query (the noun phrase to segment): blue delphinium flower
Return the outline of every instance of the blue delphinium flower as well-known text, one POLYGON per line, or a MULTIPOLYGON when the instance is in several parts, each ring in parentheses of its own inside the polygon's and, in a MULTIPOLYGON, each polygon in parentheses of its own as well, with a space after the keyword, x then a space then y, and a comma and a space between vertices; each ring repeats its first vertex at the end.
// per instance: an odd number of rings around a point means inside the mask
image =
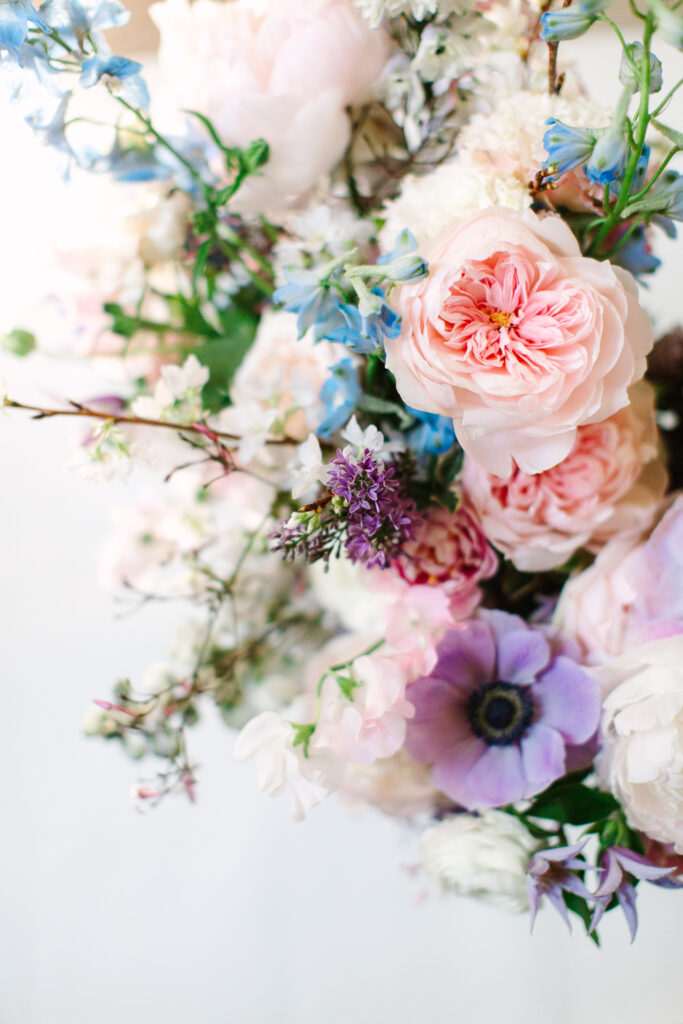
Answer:
POLYGON ((671 867, 658 867, 643 857, 626 848, 612 847, 607 849, 601 857, 600 864, 603 874, 598 887, 592 895, 596 905, 590 927, 591 933, 596 927, 614 896, 625 914, 632 942, 637 932, 636 888, 629 880, 629 876, 666 888, 680 888, 679 884, 670 877, 675 869, 671 867))
POLYGON ((26 38, 30 22, 45 30, 46 26, 32 5, 28 0, 0 0, 0 47, 16 52, 26 38))
POLYGON ((552 169, 554 175, 562 175, 574 168, 585 163, 590 158, 598 136, 594 130, 585 128, 569 126, 557 119, 551 118, 545 122, 549 127, 544 136, 543 143, 548 155, 543 167, 548 170, 552 169))
POLYGON ((313 270, 296 267, 288 267, 284 270, 286 284, 278 288, 273 295, 273 302, 282 305, 285 311, 297 314, 297 328, 300 339, 309 329, 314 328, 314 341, 320 340, 328 331, 344 325, 345 321, 339 310, 340 296, 336 287, 327 280, 322 281, 319 273, 313 270))
POLYGON ((373 305, 365 304, 365 309, 345 303, 338 303, 337 309, 343 319, 340 325, 331 329, 327 328, 322 336, 328 340, 341 343, 353 351, 364 354, 377 353, 384 350, 384 337, 395 338, 400 334, 401 326, 400 316, 386 303, 383 291, 379 288, 374 288, 372 294, 378 299, 373 305))
POLYGON ((452 447, 456 440, 456 436, 451 419, 437 414, 424 412, 407 406, 407 411, 413 415, 419 422, 417 426, 409 430, 406 436, 406 442, 409 448, 419 454, 442 455, 452 447))
POLYGON ((330 374, 323 385, 320 394, 320 398, 325 408, 325 416, 317 431, 318 436, 324 439, 328 438, 348 422, 362 394, 358 379, 357 373, 350 359, 346 358, 331 367, 330 374))
POLYGON ((588 30, 597 19, 599 14, 608 6, 611 0, 583 0, 578 4, 561 10, 544 12, 541 17, 541 38, 546 42, 558 42, 577 38, 588 30))
POLYGON ((613 122, 609 127, 598 139, 595 145, 590 159, 584 168, 590 180, 603 185, 616 183, 622 179, 630 149, 624 123, 613 122))
POLYGON ((89 88, 95 85, 104 77, 116 80, 121 84, 118 90, 122 98, 133 105, 145 108, 149 106, 150 99, 146 84, 139 73, 142 69, 142 65, 138 62, 117 56, 106 56, 94 55, 83 62, 80 80, 81 87, 89 88))
POLYGON ((657 270, 662 262, 652 252, 643 226, 638 226, 633 231, 625 243, 610 255, 610 261, 628 270, 635 276, 639 276, 652 273, 657 270))
POLYGON ((383 267, 386 278, 395 283, 405 284, 417 281, 424 277, 428 271, 427 263, 417 252, 417 242, 414 235, 408 229, 404 229, 397 237, 394 248, 391 253, 380 256, 376 264, 383 267))
POLYGON ((47 24, 58 32, 62 40, 75 47, 80 46, 87 37, 108 29, 120 27, 129 21, 130 13, 120 0, 45 0, 39 11, 47 24))

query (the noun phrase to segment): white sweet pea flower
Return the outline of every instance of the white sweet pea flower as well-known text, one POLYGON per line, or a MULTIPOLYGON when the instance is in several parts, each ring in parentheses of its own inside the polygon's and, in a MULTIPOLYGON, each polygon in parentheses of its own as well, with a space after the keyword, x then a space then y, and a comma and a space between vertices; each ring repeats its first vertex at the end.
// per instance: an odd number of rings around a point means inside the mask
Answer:
POLYGON ((522 912, 528 908, 526 881, 526 868, 530 858, 539 845, 517 819, 501 811, 489 809, 477 815, 461 813, 447 819, 425 830, 421 840, 422 864, 430 876, 445 890, 472 897, 514 912, 522 912))
POLYGON ((351 418, 342 432, 341 436, 353 446, 362 452, 363 450, 368 449, 373 452, 379 452, 384 448, 385 444, 384 435, 375 426, 371 424, 364 430, 359 426, 355 413, 351 418))
POLYGON ((160 380, 156 384, 153 396, 142 396, 134 401, 132 408, 136 416, 147 419, 166 420, 183 424, 190 424, 198 420, 202 414, 201 392, 209 377, 209 371, 194 355, 190 355, 182 366, 171 365, 162 367, 160 380))
POLYGON ((233 434, 241 439, 237 451, 237 461, 244 466, 252 462, 269 439, 278 414, 276 409, 264 407, 255 400, 247 400, 237 405, 232 406, 220 412, 219 425, 220 430, 233 434))
POLYGON ((310 809, 322 801, 339 783, 343 767, 342 761, 329 751, 317 749, 311 743, 309 757, 305 756, 303 744, 294 746, 295 731, 292 724, 273 711, 267 711, 250 720, 240 733, 234 751, 237 760, 254 759, 257 772, 259 790, 275 797, 287 792, 290 798, 292 813, 295 820, 302 820, 310 809))
POLYGON ((327 468, 323 461, 322 451, 317 438, 312 432, 305 442, 298 447, 296 460, 293 470, 292 498, 297 500, 310 491, 318 483, 325 483, 327 476, 327 468))

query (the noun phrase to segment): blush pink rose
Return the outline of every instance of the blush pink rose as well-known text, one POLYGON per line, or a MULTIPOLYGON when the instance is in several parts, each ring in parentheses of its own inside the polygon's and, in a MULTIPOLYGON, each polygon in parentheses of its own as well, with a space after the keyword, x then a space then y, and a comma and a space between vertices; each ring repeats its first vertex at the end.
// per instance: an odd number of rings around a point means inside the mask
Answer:
POLYGON ((473 515, 461 506, 453 514, 440 506, 429 511, 418 528, 415 540, 404 545, 402 557, 396 562, 396 567, 403 578, 412 585, 425 585, 438 586, 448 596, 451 613, 455 619, 463 619, 470 616, 482 599, 478 582, 494 576, 499 562, 473 515))
POLYGON ((565 635, 577 641, 589 662, 600 663, 651 640, 683 633, 683 495, 679 494, 665 502, 666 512, 649 535, 646 530, 635 536, 617 536, 604 547, 591 567, 571 578, 563 588, 555 615, 555 622, 565 635))
POLYGON ((152 6, 151 14, 161 33, 159 59, 169 81, 163 99, 177 109, 196 109, 210 118, 225 144, 244 147, 260 136, 270 144, 270 158, 260 174, 248 180, 230 205, 247 213, 275 207, 307 192, 342 156, 350 138, 350 123, 346 107, 367 101, 392 50, 389 38, 384 29, 371 29, 350 0, 272 0, 262 3, 246 0, 224 3, 202 0, 190 5, 186 0, 165 0, 152 6))
POLYGON ((630 274, 613 265, 583 257, 571 231, 559 217, 495 208, 452 226, 423 252, 430 265, 429 277, 400 289, 397 305, 404 327, 398 339, 387 339, 387 367, 394 373, 400 395, 409 406, 452 418, 459 441, 469 456, 499 477, 509 477, 514 463, 527 474, 539 473, 559 463, 573 449, 578 426, 601 422, 628 404, 628 388, 644 375, 646 355, 654 343, 651 323, 637 302, 637 288, 630 274))
POLYGON ((581 546, 595 552, 611 537, 629 530, 641 530, 651 522, 668 483, 666 471, 658 456, 653 390, 646 382, 639 382, 631 391, 632 404, 601 423, 579 426, 573 448, 567 457, 550 469, 532 476, 516 468, 507 480, 488 472, 472 459, 466 459, 461 479, 465 502, 474 511, 491 543, 508 557, 519 570, 528 572, 545 571, 563 563, 581 546))

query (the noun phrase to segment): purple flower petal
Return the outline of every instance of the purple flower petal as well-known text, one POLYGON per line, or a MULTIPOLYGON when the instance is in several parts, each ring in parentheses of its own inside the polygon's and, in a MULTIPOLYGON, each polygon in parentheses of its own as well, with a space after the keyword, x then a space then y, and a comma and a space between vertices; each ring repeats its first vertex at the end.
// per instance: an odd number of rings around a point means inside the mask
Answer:
POLYGON ((418 680, 407 687, 406 698, 415 706, 415 716, 408 724, 405 747, 409 754, 417 760, 428 764, 433 763, 462 741, 471 736, 471 731, 456 690, 445 680, 428 677, 418 680))
POLYGON ((469 788, 467 784, 467 778, 470 770, 489 749, 483 741, 474 736, 460 743, 435 763, 432 776, 435 786, 459 804, 471 809, 469 788))
POLYGON ((623 872, 619 863, 612 850, 607 850, 603 858, 601 858, 601 866, 605 868, 597 889, 594 891, 594 898, 598 900, 606 899, 607 901, 614 893, 622 881, 623 877, 623 872))
POLYGON ((579 665, 564 656, 559 656, 533 687, 532 695, 541 705, 541 721, 559 732, 568 743, 579 744, 590 739, 598 726, 600 714, 600 702, 597 684, 579 665))
POLYGON ((497 807, 520 799, 525 795, 526 781, 522 768, 522 761, 520 751, 516 745, 488 747, 466 777, 466 800, 460 800, 470 810, 488 807, 497 807))
POLYGON ((674 872, 675 867, 659 867, 653 864, 646 858, 623 847, 614 847, 609 851, 625 871, 641 880, 654 881, 666 877, 674 872))
POLYGON ((557 731, 541 723, 533 725, 521 742, 521 751, 523 768, 526 781, 524 796, 529 797, 540 792, 556 779, 563 775, 565 770, 565 750, 562 738, 557 731))
POLYGON ((531 683, 550 660, 551 654, 548 642, 540 631, 533 631, 526 628, 522 630, 511 630, 500 637, 498 648, 498 678, 507 682, 523 685, 531 683))
POLYGON ((636 936, 637 928, 636 891, 634 887, 628 883, 623 883, 616 891, 617 899, 623 911, 627 921, 631 938, 632 943, 636 936))
POLYGON ((463 689, 471 690, 480 685, 493 681, 496 673, 496 651, 492 633, 486 624, 475 620, 467 623, 464 627, 447 632, 438 648, 438 660, 433 672, 434 676, 450 680, 453 685, 463 689))

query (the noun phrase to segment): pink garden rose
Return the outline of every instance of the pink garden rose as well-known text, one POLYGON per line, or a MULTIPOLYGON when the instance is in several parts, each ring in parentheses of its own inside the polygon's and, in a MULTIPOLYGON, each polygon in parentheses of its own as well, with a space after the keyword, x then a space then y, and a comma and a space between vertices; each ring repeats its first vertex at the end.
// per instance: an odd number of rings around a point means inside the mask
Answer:
POLYGON ((406 405, 452 418, 459 441, 467 453, 491 473, 508 478, 515 464, 527 474, 539 473, 559 463, 573 450, 578 426, 601 422, 628 404, 628 388, 644 375, 646 355, 653 343, 652 325, 638 303, 634 279, 620 268, 582 256, 572 232, 559 217, 495 208, 453 225, 423 252, 430 265, 429 277, 401 288, 396 306, 404 321, 401 336, 386 342, 388 368, 395 374, 398 390, 406 405))
POLYGON ((641 381, 631 391, 632 404, 602 422, 578 427, 573 448, 567 457, 550 469, 532 476, 516 468, 507 480, 488 472, 472 459, 466 459, 461 481, 466 503, 473 509, 490 541, 523 572, 545 571, 563 563, 581 546, 596 551, 611 537, 629 530, 644 528, 652 519, 666 488, 667 474, 657 455, 657 435, 652 387, 641 381))
POLYGON ((478 583, 493 576, 497 569, 498 561, 475 518, 462 507, 452 514, 442 507, 436 507, 428 512, 419 526, 415 540, 404 544, 402 557, 397 563, 397 568, 403 578, 412 584, 438 586, 449 597, 451 613, 455 619, 463 619, 470 616, 482 598, 478 583))
POLYGON ((185 0, 166 0, 153 6, 150 12, 161 33, 160 64, 168 74, 171 99, 176 109, 192 108, 210 117, 225 144, 244 147, 260 136, 270 144, 270 158, 260 174, 247 182, 231 205, 236 209, 261 212, 306 192, 341 158, 351 136, 347 107, 368 100, 392 49, 385 30, 370 28, 357 12, 352 0, 236 0, 230 3, 201 0, 191 5, 185 0))
POLYGON ((679 493, 649 536, 645 532, 631 537, 617 536, 605 546, 592 566, 568 581, 561 594, 554 621, 565 635, 577 641, 590 662, 601 662, 651 640, 683 633, 683 496, 679 493))

